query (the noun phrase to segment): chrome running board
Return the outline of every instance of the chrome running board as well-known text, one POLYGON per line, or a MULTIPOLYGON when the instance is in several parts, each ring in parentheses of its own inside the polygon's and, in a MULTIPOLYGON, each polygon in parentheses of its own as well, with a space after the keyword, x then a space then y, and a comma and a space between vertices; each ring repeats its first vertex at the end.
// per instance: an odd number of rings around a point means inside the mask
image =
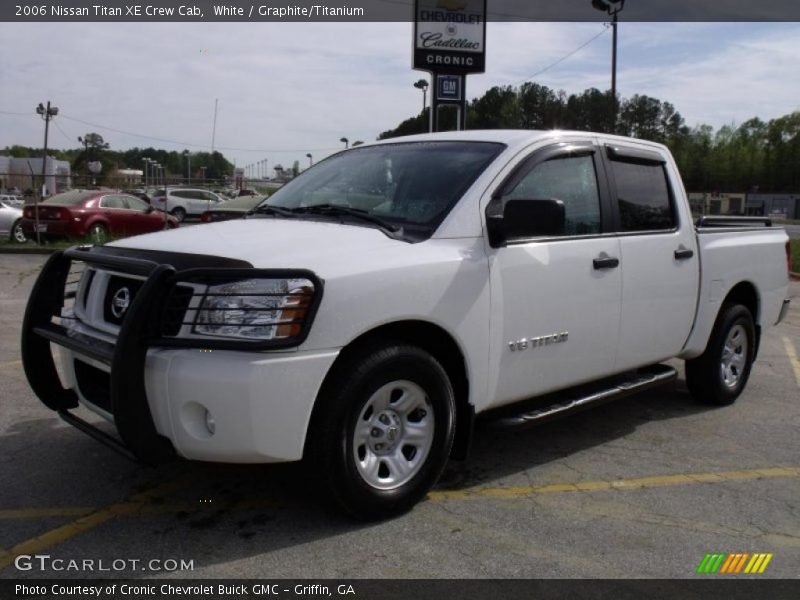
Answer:
POLYGON ((629 374, 600 382, 596 384, 560 392, 554 396, 554 401, 531 410, 517 414, 505 414, 493 419, 489 416, 491 427, 504 428, 522 428, 533 425, 587 408, 656 387, 675 380, 679 374, 675 368, 659 364, 637 370, 629 374))

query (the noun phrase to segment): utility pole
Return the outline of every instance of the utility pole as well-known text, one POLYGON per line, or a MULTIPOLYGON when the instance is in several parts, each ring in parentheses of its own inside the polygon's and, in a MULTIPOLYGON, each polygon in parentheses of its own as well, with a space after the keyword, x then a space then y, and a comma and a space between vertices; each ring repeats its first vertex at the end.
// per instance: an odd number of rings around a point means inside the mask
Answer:
POLYGON ((40 244, 40 236, 39 213, 38 205, 43 199, 46 188, 47 144, 48 146, 49 121, 58 114, 58 107, 51 107, 50 101, 48 101, 46 107, 41 103, 37 106, 36 111, 42 118, 45 122, 44 144, 42 162, 42 186, 40 192, 37 196, 35 208, 35 223, 37 244, 40 244))
POLYGON ((612 119, 611 128, 611 133, 616 133, 617 117, 618 110, 617 105, 617 71, 618 25, 618 13, 624 9, 625 0, 592 0, 592 7, 599 11, 606 12, 612 17, 612 78, 611 83, 612 105, 611 115, 612 119))
POLYGON ((212 133, 211 148, 211 153, 214 154, 216 125, 217 119, 218 99, 215 99, 215 105, 213 123, 212 133))

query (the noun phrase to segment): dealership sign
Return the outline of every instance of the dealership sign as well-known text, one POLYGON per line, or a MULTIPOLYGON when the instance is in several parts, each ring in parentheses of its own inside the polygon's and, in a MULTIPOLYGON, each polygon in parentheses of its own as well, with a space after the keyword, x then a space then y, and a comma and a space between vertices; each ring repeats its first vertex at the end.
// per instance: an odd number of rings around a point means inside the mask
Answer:
POLYGON ((413 68, 431 72, 457 74, 480 73, 485 71, 486 0, 416 0, 415 7, 414 52, 413 68))

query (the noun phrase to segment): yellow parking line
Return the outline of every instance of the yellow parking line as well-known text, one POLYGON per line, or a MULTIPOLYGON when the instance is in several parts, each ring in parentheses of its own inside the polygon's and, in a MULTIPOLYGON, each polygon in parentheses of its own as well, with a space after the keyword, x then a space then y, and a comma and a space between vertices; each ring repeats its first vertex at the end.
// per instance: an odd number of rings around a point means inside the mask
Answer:
POLYGON ((794 347, 794 346, 789 338, 784 336, 783 340, 786 351, 793 369, 797 385, 800 387, 800 360, 794 347))
POLYGON ((190 481, 190 477, 184 477, 174 481, 170 481, 133 496, 130 500, 105 507, 64 525, 22 542, 6 551, 0 553, 0 570, 11 565, 15 557, 21 554, 34 554, 61 543, 77 535, 95 528, 117 517, 133 514, 142 510, 149 501, 156 497, 185 487, 190 481))
POLYGON ((20 366, 22 363, 22 361, 18 359, 18 360, 9 361, 5 362, 0 362, 0 368, 5 368, 15 366, 20 366))
POLYGON ((541 494, 568 492, 615 490, 629 490, 659 487, 725 482, 753 479, 785 478, 800 477, 800 467, 776 467, 709 473, 694 473, 623 479, 618 480, 585 482, 572 484, 556 484, 537 486, 492 487, 434 491, 429 493, 428 498, 433 501, 454 500, 483 497, 502 498, 506 499, 541 494))
POLYGON ((67 506, 65 507, 48 507, 34 508, 12 509, 0 509, 0 520, 6 520, 36 518, 82 516, 90 513, 96 509, 93 507, 73 507, 67 506))

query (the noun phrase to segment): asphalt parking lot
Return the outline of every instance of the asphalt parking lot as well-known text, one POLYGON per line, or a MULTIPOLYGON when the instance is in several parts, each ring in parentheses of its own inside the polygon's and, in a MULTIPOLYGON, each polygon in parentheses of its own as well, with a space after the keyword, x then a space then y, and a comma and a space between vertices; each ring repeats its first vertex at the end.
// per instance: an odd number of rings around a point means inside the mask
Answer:
MULTIPOLYGON (((62 422, 30 392, 19 361, 19 330, 27 296, 44 257, 0 254, 0 578, 129 576, 133 577, 376 578, 636 578, 722 577, 694 573, 707 553, 772 553, 772 559, 761 577, 797 578, 800 556, 800 298, 796 299, 786 321, 766 334, 746 392, 734 406, 716 409, 694 404, 682 382, 528 430, 513 432, 478 429, 470 460, 451 464, 430 498, 404 517, 377 524, 355 523, 318 504, 313 484, 298 465, 232 466, 180 462, 154 469, 132 463, 62 422), (125 568, 110 571, 56 570, 53 563, 14 563, 18 555, 48 555, 53 559, 102 561, 125 568), (172 571, 172 561, 192 564, 192 570, 172 571)), ((799 296, 800 283, 794 282, 791 294, 799 296)))

